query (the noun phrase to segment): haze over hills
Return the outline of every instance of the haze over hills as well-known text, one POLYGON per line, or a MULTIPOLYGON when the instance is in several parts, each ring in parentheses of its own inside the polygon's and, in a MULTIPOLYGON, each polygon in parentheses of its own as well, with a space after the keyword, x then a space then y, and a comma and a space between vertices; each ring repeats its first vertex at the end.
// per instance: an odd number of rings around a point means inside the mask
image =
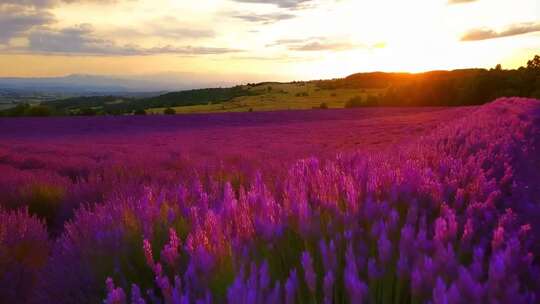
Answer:
POLYGON ((53 100, 87 96, 103 96, 110 95, 133 98, 140 98, 156 96, 171 91, 178 91, 210 87, 229 87, 241 81, 269 79, 261 76, 240 75, 232 80, 225 80, 219 75, 209 75, 193 73, 162 73, 156 74, 130 76, 122 75, 118 76, 75 74, 59 77, 34 77, 28 78, 6 77, 0 77, 0 110, 12 107, 20 103, 36 104, 53 100))
POLYGON ((133 92, 142 92, 173 91, 194 89, 210 87, 218 87, 231 86, 241 82, 254 81, 260 81, 276 78, 270 77, 247 75, 240 75, 229 80, 225 80, 221 75, 211 75, 192 73, 161 73, 159 74, 154 74, 131 76, 121 75, 117 76, 74 74, 61 77, 27 78, 22 78, 8 77, 0 78, 0 89, 22 90, 48 92, 66 93, 133 92))
MULTIPOLYGON (((92 75, 87 75, 81 74, 79 75, 70 75, 63 77, 37 78, 0 78, 0 88, 6 89, 19 90, 50 92, 75 93, 81 93, 118 92, 130 92, 153 91, 169 91, 167 90, 182 88, 182 84, 170 81, 169 83, 139 79, 132 79, 115 77, 92 75)), ((187 84, 184 89, 191 88, 187 84)))

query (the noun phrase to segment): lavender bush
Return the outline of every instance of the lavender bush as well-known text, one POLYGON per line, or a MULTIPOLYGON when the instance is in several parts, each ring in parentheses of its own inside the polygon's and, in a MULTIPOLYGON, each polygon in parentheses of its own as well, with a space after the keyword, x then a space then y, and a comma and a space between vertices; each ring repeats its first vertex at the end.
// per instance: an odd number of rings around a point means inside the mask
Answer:
POLYGON ((28 289, 29 301, 37 303, 411 303, 536 303, 540 296, 538 231, 540 192, 540 104, 536 100, 506 98, 478 108, 470 108, 466 115, 434 130, 409 143, 394 144, 380 151, 362 150, 355 153, 343 152, 334 157, 309 157, 292 163, 289 170, 281 173, 263 166, 212 167, 156 172, 142 159, 136 162, 135 170, 122 176, 123 164, 112 168, 104 167, 99 180, 76 183, 80 189, 102 189, 77 210, 56 239, 46 264, 38 273, 37 286, 28 289))
POLYGON ((31 293, 35 287, 37 282, 37 273, 46 265, 50 246, 46 228, 43 222, 34 216, 29 215, 28 210, 24 209, 16 211, 7 211, 0 208, 0 298, 3 303, 24 303, 29 300, 31 293))

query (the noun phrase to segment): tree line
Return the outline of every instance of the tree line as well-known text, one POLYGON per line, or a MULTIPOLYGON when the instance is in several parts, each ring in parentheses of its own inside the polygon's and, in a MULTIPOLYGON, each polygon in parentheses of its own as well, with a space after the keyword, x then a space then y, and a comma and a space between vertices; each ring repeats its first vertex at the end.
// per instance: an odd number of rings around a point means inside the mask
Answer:
POLYGON ((540 56, 536 55, 533 59, 529 60, 525 66, 511 70, 505 70, 499 65, 492 69, 467 69, 448 71, 434 71, 416 74, 402 73, 384 73, 380 72, 355 74, 345 78, 319 82, 318 86, 323 89, 333 90, 338 89, 385 89, 383 93, 376 96, 371 96, 364 102, 352 100, 347 103, 353 106, 455 106, 478 105, 489 102, 499 97, 507 96, 528 97, 540 99, 540 56))
MULTIPOLYGON (((316 81, 316 85, 323 90, 350 89, 383 89, 380 94, 372 95, 365 99, 354 98, 346 102, 346 107, 379 106, 455 106, 478 105, 489 102, 499 97, 507 96, 528 97, 540 99, 540 56, 536 55, 523 66, 517 69, 507 70, 498 65, 491 69, 465 69, 449 71, 434 71, 416 74, 406 73, 387 73, 379 72, 354 74, 342 79, 316 81)), ((148 108, 166 108, 168 114, 174 114, 172 108, 176 107, 227 102, 239 97, 263 94, 249 90, 250 85, 225 88, 212 88, 191 90, 169 93, 154 97, 141 99, 110 96, 78 97, 42 103, 38 105, 20 104, 15 107, 0 112, 0 116, 40 116, 63 115, 110 115, 145 114, 148 108)))

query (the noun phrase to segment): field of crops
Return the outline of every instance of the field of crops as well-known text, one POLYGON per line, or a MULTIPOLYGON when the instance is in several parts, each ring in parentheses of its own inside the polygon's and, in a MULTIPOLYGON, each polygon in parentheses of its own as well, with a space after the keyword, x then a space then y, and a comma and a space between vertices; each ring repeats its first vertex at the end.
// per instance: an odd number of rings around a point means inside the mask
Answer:
POLYGON ((483 106, 455 108, 383 108, 211 114, 206 115, 38 118, 0 119, 0 303, 270 303, 538 303, 540 296, 540 101, 531 99, 503 98, 483 106))
MULTIPOLYGON (((296 83, 271 83, 246 86, 248 91, 254 94, 253 96, 246 96, 238 97, 226 102, 213 102, 210 100, 208 104, 200 105, 174 107, 176 113, 211 113, 234 112, 261 111, 296 110, 319 108, 323 103, 330 108, 344 108, 346 103, 352 98, 359 97, 365 100, 370 96, 381 96, 385 93, 386 89, 348 89, 342 88, 330 90, 318 87, 314 82, 300 82, 296 83)), ((162 114, 165 108, 153 108, 148 110, 148 113, 162 114)))

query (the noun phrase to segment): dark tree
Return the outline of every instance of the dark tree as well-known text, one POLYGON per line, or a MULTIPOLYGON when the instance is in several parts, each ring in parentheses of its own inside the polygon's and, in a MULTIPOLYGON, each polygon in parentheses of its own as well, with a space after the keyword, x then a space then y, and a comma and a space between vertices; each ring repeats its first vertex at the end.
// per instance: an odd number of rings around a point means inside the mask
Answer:
POLYGON ((527 63, 527 69, 534 70, 540 70, 540 57, 539 55, 535 55, 533 59, 529 60, 527 63))
POLYGON ((19 104, 13 108, 4 111, 4 115, 13 117, 24 116, 30 107, 30 105, 23 103, 24 104, 19 104))
POLYGON ((81 108, 79 112, 79 115, 86 116, 93 116, 97 115, 97 111, 96 110, 92 108, 88 108, 84 107, 85 108, 81 108))
POLYGON ((360 96, 357 96, 353 97, 345 104, 345 108, 353 108, 365 106, 363 98, 360 96))
POLYGON ((378 106, 379 102, 378 97, 373 95, 369 95, 367 99, 365 104, 369 107, 373 107, 378 106))
POLYGON ((36 106, 32 106, 26 110, 25 115, 29 116, 42 117, 51 116, 51 111, 47 106, 40 105, 36 106))
POLYGON ((164 114, 167 115, 175 115, 176 113, 175 109, 171 108, 167 108, 164 110, 164 114))

